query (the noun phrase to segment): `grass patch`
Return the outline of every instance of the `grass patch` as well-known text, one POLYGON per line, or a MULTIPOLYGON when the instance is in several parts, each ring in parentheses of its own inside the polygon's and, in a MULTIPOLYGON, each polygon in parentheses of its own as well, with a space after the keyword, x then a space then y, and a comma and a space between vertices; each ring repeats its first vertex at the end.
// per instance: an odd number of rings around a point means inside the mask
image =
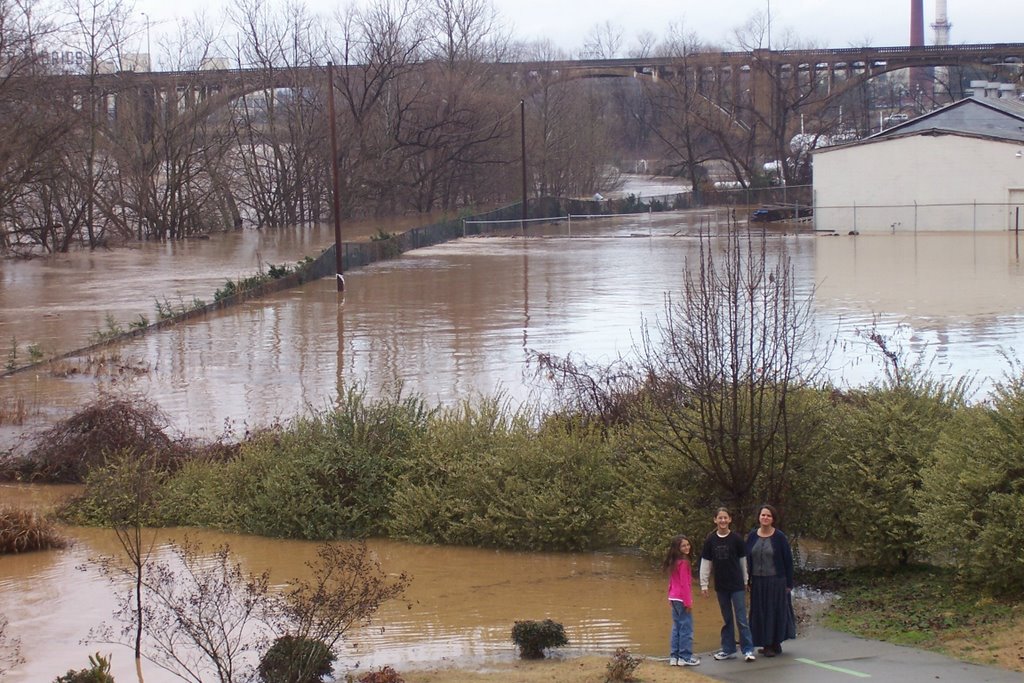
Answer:
POLYGON ((824 616, 825 625, 860 636, 905 645, 946 652, 959 656, 970 655, 960 647, 949 645, 961 640, 976 642, 983 634, 996 632, 1008 627, 1024 609, 1019 599, 993 599, 960 580, 952 569, 923 565, 919 565, 888 571, 876 569, 832 570, 806 573, 802 578, 804 583, 838 593, 840 597, 824 616))
POLYGON ((11 554, 39 550, 65 547, 68 543, 56 530, 53 524, 37 513, 9 507, 0 507, 0 554, 11 554))

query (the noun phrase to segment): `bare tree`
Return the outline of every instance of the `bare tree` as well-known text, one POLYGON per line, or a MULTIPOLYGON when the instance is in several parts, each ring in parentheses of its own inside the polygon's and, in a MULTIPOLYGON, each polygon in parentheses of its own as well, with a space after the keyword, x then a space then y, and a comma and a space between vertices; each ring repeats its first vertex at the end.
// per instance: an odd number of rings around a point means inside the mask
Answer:
MULTIPOLYGON (((579 196, 608 190, 618 179, 608 174, 609 148, 611 144, 609 106, 607 99, 588 82, 566 79, 553 67, 537 69, 523 85, 527 116, 527 157, 530 163, 534 196, 579 196)), ((542 43, 532 47, 531 61, 548 62, 560 59, 564 56, 549 43, 542 43)))
POLYGON ((661 144, 668 168, 674 174, 680 174, 690 179, 693 192, 698 193, 706 176, 703 164, 721 154, 705 124, 709 120, 710 99, 716 94, 702 90, 704 70, 692 63, 693 57, 703 51, 703 47, 694 34, 685 32, 680 26, 672 25, 668 39, 659 48, 659 55, 672 58, 673 64, 672 71, 659 81, 645 84, 647 99, 651 102, 650 129, 661 144))
POLYGON ((130 8, 123 0, 65 0, 67 11, 73 20, 66 39, 69 45, 82 50, 85 57, 84 67, 87 84, 85 91, 77 94, 81 99, 80 120, 77 132, 81 147, 80 154, 70 154, 70 161, 62 171, 67 177, 75 180, 68 189, 70 193, 55 192, 53 199, 80 203, 83 211, 77 212, 72 204, 63 208, 66 215, 76 214, 84 224, 89 247, 94 247, 103 241, 107 220, 116 220, 117 214, 111 211, 103 212, 104 221, 97 227, 97 206, 100 184, 117 173, 111 156, 100 153, 101 131, 106 125, 108 99, 113 93, 100 91, 99 78, 102 71, 112 72, 121 68, 121 50, 127 31, 130 8), (81 169, 74 163, 80 159, 81 169))
POLYGON ((235 61, 239 67, 255 68, 256 87, 237 100, 232 109, 232 128, 237 146, 235 153, 241 165, 244 190, 241 200, 258 226, 283 226, 318 220, 327 201, 326 169, 330 166, 323 162, 323 140, 326 136, 326 104, 324 87, 311 87, 300 69, 325 61, 325 49, 310 41, 325 31, 319 20, 301 6, 290 4, 277 14, 269 4, 256 0, 237 3, 229 13, 242 41, 235 61), (290 74, 291 88, 278 88, 282 70, 290 74))
POLYGON ((611 59, 618 58, 624 41, 622 28, 608 20, 604 22, 594 25, 586 35, 580 56, 584 59, 611 59))
MULTIPOLYGON (((312 578, 294 578, 282 601, 277 626, 279 632, 306 642, 315 641, 323 644, 330 650, 336 650, 338 645, 353 627, 369 625, 373 616, 384 603, 402 597, 411 579, 404 572, 390 579, 365 543, 327 543, 318 547, 316 561, 306 563, 312 578)), ((307 658, 292 662, 293 669, 288 680, 304 681, 313 679, 318 661, 307 658)))
POLYGON ((767 249, 768 235, 730 231, 719 239, 702 233, 698 263, 688 263, 681 297, 667 300, 664 320, 645 332, 639 374, 648 380, 651 409, 640 417, 649 426, 652 437, 715 485, 726 503, 737 510, 739 519, 750 521, 758 499, 784 500, 791 457, 810 425, 804 424, 793 404, 794 391, 817 376, 822 358, 817 358, 810 296, 797 292, 788 257, 784 253, 772 264, 767 249))
POLYGON ((423 93, 423 83, 411 73, 418 68, 426 36, 423 5, 411 0, 377 0, 365 8, 350 7, 339 19, 340 26, 331 29, 333 34, 339 36, 340 45, 332 45, 331 59, 341 66, 332 89, 339 100, 339 165, 342 183, 341 193, 343 213, 351 214, 359 204, 371 211, 390 212, 400 203, 401 186, 394 181, 401 175, 402 157, 397 151, 400 145, 396 141, 412 106, 423 93))
POLYGON ((91 496, 103 502, 106 512, 104 522, 112 526, 128 566, 123 566, 113 558, 104 558, 99 562, 102 573, 115 580, 124 576, 131 584, 131 591, 122 597, 121 609, 126 623, 124 635, 130 635, 135 657, 138 678, 142 682, 142 644, 145 627, 146 607, 144 589, 156 538, 155 531, 147 527, 155 521, 155 509, 157 492, 166 478, 165 472, 158 466, 159 458, 151 453, 138 453, 129 449, 112 454, 106 466, 92 470, 88 482, 91 496))
POLYGON ((51 248, 56 227, 52 222, 34 223, 24 217, 18 204, 27 202, 31 205, 35 198, 31 184, 54 173, 47 161, 46 152, 70 130, 68 117, 61 111, 67 109, 64 94, 40 84, 53 71, 44 54, 57 29, 47 20, 38 17, 45 12, 35 1, 0 0, 0 249, 4 250, 41 243, 45 249, 51 248))

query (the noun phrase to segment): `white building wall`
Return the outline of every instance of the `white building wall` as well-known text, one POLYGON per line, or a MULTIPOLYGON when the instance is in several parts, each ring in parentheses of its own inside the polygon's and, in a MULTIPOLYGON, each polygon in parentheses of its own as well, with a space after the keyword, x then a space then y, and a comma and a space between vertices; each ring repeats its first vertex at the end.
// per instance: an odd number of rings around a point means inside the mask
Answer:
POLYGON ((1024 188, 1024 143, 1001 142, 948 134, 908 136, 820 151, 814 155, 815 226, 819 230, 871 232, 886 232, 972 230, 1006 230, 1012 227, 1014 207, 1009 206, 1011 190, 1024 188))

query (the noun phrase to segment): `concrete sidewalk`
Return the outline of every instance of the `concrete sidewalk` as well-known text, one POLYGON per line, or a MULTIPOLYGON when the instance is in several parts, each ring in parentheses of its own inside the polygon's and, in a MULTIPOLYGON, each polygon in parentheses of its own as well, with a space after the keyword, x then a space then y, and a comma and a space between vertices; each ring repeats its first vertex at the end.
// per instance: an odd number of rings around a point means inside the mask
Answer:
POLYGON ((702 665, 694 671, 730 683, 854 683, 859 680, 892 683, 934 683, 939 680, 954 683, 1024 683, 1024 674, 991 667, 965 663, 931 652, 862 639, 816 626, 797 640, 784 643, 784 654, 773 658, 758 657, 756 662, 746 663, 741 658, 717 662, 708 654, 701 654, 702 665))

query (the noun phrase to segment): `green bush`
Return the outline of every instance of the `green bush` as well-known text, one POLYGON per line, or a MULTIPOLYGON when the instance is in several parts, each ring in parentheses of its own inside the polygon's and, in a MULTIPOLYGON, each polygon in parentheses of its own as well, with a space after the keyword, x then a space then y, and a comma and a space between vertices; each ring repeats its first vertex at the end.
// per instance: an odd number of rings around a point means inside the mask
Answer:
POLYGON ((407 462, 392 499, 388 529, 392 536, 419 542, 539 550, 551 549, 574 550, 608 546, 612 543, 610 502, 614 487, 611 450, 597 429, 572 429, 557 421, 535 430, 525 413, 510 411, 499 398, 491 398, 474 407, 467 403, 436 415, 407 462))
POLYGON ((835 403, 829 426, 829 438, 825 450, 830 459, 826 475, 817 482, 815 490, 821 501, 818 511, 822 538, 857 554, 865 563, 885 566, 909 564, 915 557, 921 542, 922 526, 919 512, 921 472, 932 463, 934 447, 943 428, 964 404, 961 387, 918 376, 903 376, 900 381, 851 392, 835 403))
POLYGON ((652 558, 663 552, 665 541, 684 530, 697 547, 703 533, 711 530, 714 509, 721 504, 714 485, 697 468, 690 466, 674 451, 666 447, 645 428, 638 424, 621 431, 616 469, 619 484, 612 505, 617 537, 624 544, 640 548, 652 558))
POLYGON ((565 634, 563 625, 550 619, 546 619, 542 621, 526 620, 515 622, 512 631, 512 641, 519 647, 521 657, 527 659, 537 659, 544 658, 544 649, 566 646, 569 642, 565 634))
POLYGON ((114 683, 114 679, 110 672, 110 655, 104 657, 98 653, 89 656, 90 668, 76 671, 71 669, 65 674, 56 678, 54 683, 114 683))
POLYGON ((923 536, 929 550, 936 559, 953 563, 971 583, 983 586, 993 593, 1021 594, 1024 590, 1024 562, 1019 551, 1024 545, 1024 448, 1024 377, 1019 376, 997 384, 990 404, 961 410, 947 426, 936 447, 934 460, 922 473, 923 485, 919 495, 923 536))
POLYGON ((301 418, 288 425, 257 433, 242 445, 238 455, 226 464, 196 464, 185 468, 169 483, 166 508, 169 514, 175 510, 184 511, 187 517, 174 519, 173 523, 212 526, 266 536, 314 539, 375 535, 384 533, 390 497, 405 454, 426 424, 429 413, 420 399, 398 395, 370 402, 361 389, 348 390, 334 409, 301 418))
POLYGON ((276 639, 261 659, 258 668, 261 681, 265 683, 318 683, 333 671, 333 662, 337 659, 327 645, 319 640, 286 635, 276 639))

